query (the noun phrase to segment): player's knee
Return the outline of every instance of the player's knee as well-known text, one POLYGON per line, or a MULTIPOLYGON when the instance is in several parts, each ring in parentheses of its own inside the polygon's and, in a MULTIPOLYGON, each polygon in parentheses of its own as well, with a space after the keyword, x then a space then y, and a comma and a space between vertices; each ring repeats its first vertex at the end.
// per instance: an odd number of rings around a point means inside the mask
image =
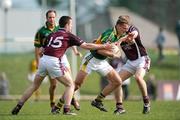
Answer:
POLYGON ((75 90, 74 88, 75 91, 79 89, 81 87, 81 83, 76 81, 75 82, 75 90))
POLYGON ((135 75, 135 78, 138 83, 140 81, 144 79, 140 76, 138 75, 137 75, 135 75))
POLYGON ((70 87, 73 91, 75 89, 75 85, 74 82, 70 82, 67 87, 70 87))
POLYGON ((65 85, 67 87, 73 87, 74 89, 75 84, 74 86, 74 81, 72 80, 70 80, 66 82, 65 85))
POLYGON ((108 76, 108 78, 112 83, 114 87, 118 87, 118 86, 122 85, 122 81, 120 77, 119 76, 115 74, 116 75, 112 74, 112 76, 108 76))
POLYGON ((117 87, 121 85, 122 85, 122 83, 121 79, 117 79, 114 83, 115 86, 117 87))
POLYGON ((55 84, 51 84, 50 87, 50 89, 56 89, 57 85, 55 84))

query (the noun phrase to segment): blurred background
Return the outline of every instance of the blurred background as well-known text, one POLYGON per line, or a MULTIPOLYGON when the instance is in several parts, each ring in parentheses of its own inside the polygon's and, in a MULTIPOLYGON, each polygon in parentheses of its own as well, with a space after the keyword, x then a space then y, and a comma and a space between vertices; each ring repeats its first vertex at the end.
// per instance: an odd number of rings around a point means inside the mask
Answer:
MULTIPOLYGON (((150 86, 152 83, 155 97, 154 99, 163 100, 180 100, 180 56, 179 41, 176 33, 178 24, 178 20, 180 20, 180 0, 0 0, 0 71, 1 75, 0 80, 4 81, 6 82, 0 82, 1 99, 17 99, 27 87, 30 83, 27 79, 29 69, 29 65, 32 59, 34 59, 34 47, 33 43, 35 34, 40 27, 45 24, 45 14, 48 9, 56 9, 58 16, 58 18, 63 15, 69 15, 73 17, 74 21, 74 25, 73 32, 79 36, 87 42, 90 42, 97 37, 104 31, 109 28, 113 27, 118 17, 118 16, 127 14, 131 17, 133 24, 139 28, 142 38, 142 42, 147 49, 152 60, 151 70, 144 79, 150 80, 150 86), (156 40, 159 32, 159 28, 163 28, 163 34, 165 39, 163 45, 163 58, 159 60, 159 51, 156 40)), ((100 84, 101 77, 96 73, 92 73, 87 79, 80 91, 81 95, 96 95, 100 90, 100 84)), ((132 76, 129 86, 129 95, 128 99, 140 99, 140 92, 135 81, 132 76)), ((71 54, 71 50, 68 50, 67 54, 73 70, 73 78, 76 75, 82 58, 77 58, 71 54)), ((41 95, 44 96, 48 95, 48 91, 49 83, 44 83, 41 87, 41 95)), ((56 91, 58 96, 62 93, 63 86, 60 85, 56 91)), ((80 49, 83 54, 87 52, 80 49)))

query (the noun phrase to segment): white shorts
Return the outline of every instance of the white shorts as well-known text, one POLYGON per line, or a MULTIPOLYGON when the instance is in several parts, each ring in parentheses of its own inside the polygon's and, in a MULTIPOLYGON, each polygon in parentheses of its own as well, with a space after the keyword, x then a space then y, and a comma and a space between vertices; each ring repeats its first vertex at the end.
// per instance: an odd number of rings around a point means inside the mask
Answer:
POLYGON ((67 58, 67 55, 65 53, 61 58, 61 64, 66 67, 69 68, 70 68, 70 66, 69 62, 67 58))
POLYGON ((65 67, 62 65, 60 61, 61 61, 60 59, 52 56, 43 55, 40 59, 38 69, 37 74, 43 77, 47 75, 47 74, 51 77, 49 78, 54 78, 58 77, 63 76, 65 71, 65 67))
POLYGON ((89 74, 93 71, 92 70, 97 72, 103 76, 105 76, 113 69, 111 65, 105 60, 95 59, 97 58, 93 57, 91 53, 87 53, 83 59, 81 65, 80 69, 89 74))
POLYGON ((135 74, 136 70, 140 68, 142 68, 146 71, 149 71, 150 65, 150 58, 147 56, 143 56, 137 59, 132 61, 128 60, 127 61, 125 65, 123 65, 122 69, 126 70, 133 74, 135 74))

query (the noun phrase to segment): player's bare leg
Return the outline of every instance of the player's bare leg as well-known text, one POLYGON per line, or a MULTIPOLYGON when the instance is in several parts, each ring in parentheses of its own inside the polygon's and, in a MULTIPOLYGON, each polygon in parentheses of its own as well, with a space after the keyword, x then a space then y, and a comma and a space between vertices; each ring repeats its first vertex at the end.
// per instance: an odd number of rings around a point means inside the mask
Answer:
POLYGON ((77 73, 77 74, 75 82, 75 90, 74 91, 78 90, 78 88, 79 90, 82 84, 83 84, 86 79, 86 77, 89 75, 87 73, 81 70, 77 73))
POLYGON ((50 97, 50 103, 51 109, 55 104, 55 90, 57 85, 57 81, 54 79, 50 79, 49 77, 50 81, 49 93, 50 97))
POLYGON ((32 96, 33 92, 37 90, 41 84, 43 79, 45 78, 38 75, 36 75, 35 78, 34 82, 32 84, 24 93, 18 103, 13 109, 11 112, 13 115, 17 115, 24 104, 28 99, 32 96))
MULTIPOLYGON (((77 115, 74 113, 70 112, 70 107, 72 98, 74 91, 74 83, 72 79, 70 74, 68 73, 70 72, 66 72, 64 76, 60 77, 57 78, 57 80, 61 82, 61 83, 65 85, 65 87, 66 87, 64 92, 63 95, 64 106, 63 113, 66 115, 77 115)), ((52 109, 52 114, 55 110, 56 111, 57 106, 56 106, 52 109)))
POLYGON ((143 114, 146 114, 150 112, 150 102, 147 91, 147 86, 145 80, 143 79, 145 74, 145 71, 142 67, 140 70, 139 68, 135 74, 135 78, 138 84, 140 90, 143 97, 144 106, 143 109, 143 114))
MULTIPOLYGON (((74 91, 78 90, 85 79, 88 74, 81 70, 80 70, 77 75, 75 82, 74 80, 75 84, 75 88, 74 91)), ((59 100, 56 106, 56 110, 52 109, 52 111, 50 112, 57 114, 55 113, 59 113, 61 108, 62 108, 62 107, 64 103, 64 93, 63 95, 59 100)), ((76 106, 77 108, 74 109, 78 110, 81 109, 77 107, 79 107, 77 104, 79 103, 76 103, 76 106)), ((72 105, 72 102, 76 102, 77 101, 73 101, 73 97, 71 103, 72 105)), ((74 106, 75 108, 75 105, 74 106)))
POLYGON ((123 100, 122 102, 123 94, 122 87, 120 86, 115 90, 114 95, 116 102, 116 108, 114 112, 114 114, 118 115, 123 114, 126 112, 123 106, 123 100))
MULTIPOLYGON (((75 93, 76 94, 74 91, 73 97, 71 103, 71 105, 73 105, 75 109, 79 111, 80 110, 80 106, 78 102, 75 97, 75 93)), ((70 67, 67 67, 68 70, 72 77, 72 72, 70 67)))
MULTIPOLYGON (((114 114, 119 115, 125 113, 125 110, 123 106, 123 93, 122 88, 120 85, 114 92, 115 99, 116 101, 116 108, 114 112, 114 114)), ((122 81, 126 80, 127 79, 133 75, 131 73, 127 71, 121 70, 119 74, 120 78, 121 76, 122 81)))
POLYGON ((108 76, 106 76, 109 81, 109 84, 106 86, 105 87, 102 91, 96 98, 96 99, 92 101, 91 105, 97 108, 102 111, 106 112, 108 111, 104 108, 103 103, 102 104, 104 98, 108 95, 114 90, 122 84, 121 79, 118 74, 113 68, 107 75, 108 76))

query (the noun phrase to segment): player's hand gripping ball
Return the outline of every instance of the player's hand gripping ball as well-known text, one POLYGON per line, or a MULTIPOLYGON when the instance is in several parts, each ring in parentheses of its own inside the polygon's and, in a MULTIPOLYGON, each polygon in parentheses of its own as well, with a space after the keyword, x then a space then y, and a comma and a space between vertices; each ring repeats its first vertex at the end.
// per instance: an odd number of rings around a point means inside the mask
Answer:
POLYGON ((121 51, 119 47, 115 44, 112 44, 112 52, 113 52, 115 57, 120 57, 121 55, 121 51))

